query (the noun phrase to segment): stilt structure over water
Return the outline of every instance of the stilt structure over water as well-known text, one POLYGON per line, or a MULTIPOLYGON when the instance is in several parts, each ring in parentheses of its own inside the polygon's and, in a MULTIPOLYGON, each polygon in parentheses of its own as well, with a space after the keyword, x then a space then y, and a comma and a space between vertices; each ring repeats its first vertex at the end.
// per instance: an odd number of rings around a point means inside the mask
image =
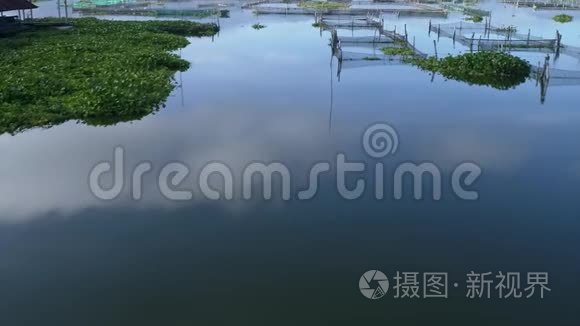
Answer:
POLYGON ((309 7, 301 6, 296 3, 259 3, 247 7, 252 9, 257 14, 275 14, 292 15, 296 14, 301 15, 323 15, 327 16, 331 15, 348 16, 363 16, 372 13, 391 14, 399 16, 440 17, 447 17, 448 11, 440 6, 426 5, 415 3, 398 3, 391 6, 387 5, 354 5, 350 7, 342 8, 333 8, 309 7))
MULTIPOLYGON (((433 24, 429 21, 429 33, 436 33, 438 37, 444 37, 451 38, 453 41, 469 47, 471 51, 506 50, 505 51, 515 50, 520 51, 536 51, 539 49, 548 49, 558 54, 565 46, 561 43, 562 35, 556 30, 554 39, 548 39, 532 35, 530 29, 526 34, 518 33, 517 29, 513 26, 501 27, 496 27, 492 26, 487 22, 482 24, 463 22, 448 24, 433 24)), ((580 52, 577 57, 580 58, 580 52)))
POLYGON ((519 7, 523 7, 532 8, 536 10, 580 10, 580 0, 518 0, 502 0, 501 2, 519 7))

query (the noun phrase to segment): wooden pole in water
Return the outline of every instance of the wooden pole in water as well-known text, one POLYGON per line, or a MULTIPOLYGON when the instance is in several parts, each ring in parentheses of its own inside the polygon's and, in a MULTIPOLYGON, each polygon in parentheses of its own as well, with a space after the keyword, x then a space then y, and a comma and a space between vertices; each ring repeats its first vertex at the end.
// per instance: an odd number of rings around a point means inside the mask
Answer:
POLYGON ((436 60, 438 57, 437 47, 437 43, 436 40, 433 40, 435 55, 436 60))
POLYGON ((487 33, 488 21, 487 17, 486 16, 484 30, 484 35, 487 33))
POLYGON ((472 36, 470 44, 470 52, 473 52, 473 45, 474 41, 475 33, 473 33, 472 36))
POLYGON ((557 35, 556 42, 556 56, 559 56, 560 52, 561 44, 561 40, 562 36, 557 29, 557 32, 556 37, 557 35))
POLYGON ((440 34, 441 30, 440 23, 438 26, 438 40, 440 38, 440 34))
POLYGON ((545 59, 544 67, 541 80, 545 82, 549 79, 549 63, 550 57, 548 54, 545 59))
POLYGON ((531 29, 529 29, 528 32, 526 45, 529 46, 531 35, 531 29))
POLYGON ((453 42, 455 45, 456 37, 456 29, 454 29, 453 38, 453 42))
POLYGON ((536 74, 536 82, 537 80, 536 86, 538 85, 541 75, 541 63, 539 60, 538 63, 536 74))
POLYGON ((429 25, 428 34, 430 37, 432 26, 432 22, 433 21, 429 20, 429 25))

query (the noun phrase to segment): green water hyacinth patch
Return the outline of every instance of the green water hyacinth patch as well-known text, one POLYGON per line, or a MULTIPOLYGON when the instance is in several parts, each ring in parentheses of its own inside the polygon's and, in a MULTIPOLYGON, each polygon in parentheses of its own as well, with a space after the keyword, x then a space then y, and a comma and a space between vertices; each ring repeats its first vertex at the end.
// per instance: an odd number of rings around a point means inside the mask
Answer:
POLYGON ((350 5, 346 3, 338 2, 333 2, 327 1, 329 2, 309 1, 303 1, 298 4, 299 7, 307 8, 324 9, 328 9, 332 10, 337 9, 344 9, 349 8, 350 5))
POLYGON ((257 24, 253 24, 252 27, 252 28, 256 30, 260 30, 266 28, 266 26, 259 23, 255 23, 257 24))
POLYGON ((560 15, 555 16, 554 15, 553 20, 560 23, 568 23, 573 21, 573 16, 568 15, 564 14, 560 14, 560 15))
POLYGON ((434 57, 424 58, 413 58, 408 60, 423 70, 439 73, 449 79, 466 82, 471 85, 481 85, 503 90, 511 89, 525 82, 530 75, 531 71, 531 65, 526 61, 518 57, 502 52, 487 52, 469 53, 457 56, 451 56, 440 59, 434 57))
POLYGON ((0 93, 0 133, 15 133, 37 127, 50 127, 73 119, 91 125, 107 125, 139 119, 160 109, 175 86, 173 79, 175 72, 188 70, 190 64, 172 52, 189 44, 186 36, 210 36, 219 32, 216 25, 182 21, 110 21, 91 18, 68 19, 73 28, 59 29, 50 26, 64 23, 55 19, 36 20, 31 31, 6 38, 0 38, 0 93))
POLYGON ((483 21, 483 17, 479 15, 471 15, 471 16, 466 18, 465 20, 474 22, 475 23, 479 23, 483 21))
POLYGON ((403 47, 385 47, 380 50, 386 55, 395 56, 412 56, 416 53, 410 48, 405 46, 403 47))

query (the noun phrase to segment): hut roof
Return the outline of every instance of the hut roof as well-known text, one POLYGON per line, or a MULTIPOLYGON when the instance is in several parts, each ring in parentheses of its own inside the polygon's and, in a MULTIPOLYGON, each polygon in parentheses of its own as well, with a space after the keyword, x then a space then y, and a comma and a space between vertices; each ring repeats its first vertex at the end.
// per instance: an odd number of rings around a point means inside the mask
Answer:
POLYGON ((30 2, 31 1, 25 0, 0 0, 0 11, 5 11, 34 9, 38 7, 30 2))

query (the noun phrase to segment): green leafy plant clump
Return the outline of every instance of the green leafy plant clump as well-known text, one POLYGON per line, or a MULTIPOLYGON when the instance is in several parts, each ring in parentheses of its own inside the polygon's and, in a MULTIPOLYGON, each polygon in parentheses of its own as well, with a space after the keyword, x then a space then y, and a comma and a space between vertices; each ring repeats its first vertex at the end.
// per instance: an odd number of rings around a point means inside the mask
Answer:
POLYGON ((466 18, 465 20, 474 22, 475 23, 479 23, 483 21, 483 17, 479 15, 473 15, 471 16, 466 18))
POLYGON ((380 50, 386 55, 397 56, 412 56, 416 53, 410 48, 405 46, 406 47, 385 47, 380 50))
POLYGON ((555 16, 554 15, 553 20, 560 23, 568 23, 573 21, 573 16, 568 15, 564 14, 560 14, 560 15, 555 16))
POLYGON ((255 23, 257 24, 253 24, 252 27, 252 28, 256 30, 260 30, 266 28, 266 26, 259 23, 255 23))
POLYGON ((488 51, 484 52, 470 53, 457 56, 451 56, 440 59, 434 57, 424 58, 414 58, 410 61, 421 69, 442 74, 445 78, 466 82, 472 85, 482 85, 491 87, 502 90, 506 90, 514 87, 524 82, 530 76, 531 70, 531 65, 526 61, 518 57, 502 52, 493 52, 488 51))
POLYGON ((188 70, 189 63, 170 51, 185 47, 189 42, 185 36, 209 36, 218 33, 218 27, 214 24, 205 24, 183 21, 110 21, 91 18, 68 19, 73 28, 57 29, 51 25, 64 25, 64 21, 53 19, 36 20, 31 25, 37 27, 31 31, 0 39, 0 102, 0 133, 14 133, 36 127, 49 127, 70 120, 77 120, 92 125, 113 124, 117 122, 139 119, 161 108, 174 87, 173 76, 175 72, 188 70))
POLYGON ((329 2, 315 1, 303 1, 298 4, 299 7, 307 8, 324 9, 345 9, 349 7, 349 4, 345 3, 337 2, 333 2, 327 1, 329 2))

